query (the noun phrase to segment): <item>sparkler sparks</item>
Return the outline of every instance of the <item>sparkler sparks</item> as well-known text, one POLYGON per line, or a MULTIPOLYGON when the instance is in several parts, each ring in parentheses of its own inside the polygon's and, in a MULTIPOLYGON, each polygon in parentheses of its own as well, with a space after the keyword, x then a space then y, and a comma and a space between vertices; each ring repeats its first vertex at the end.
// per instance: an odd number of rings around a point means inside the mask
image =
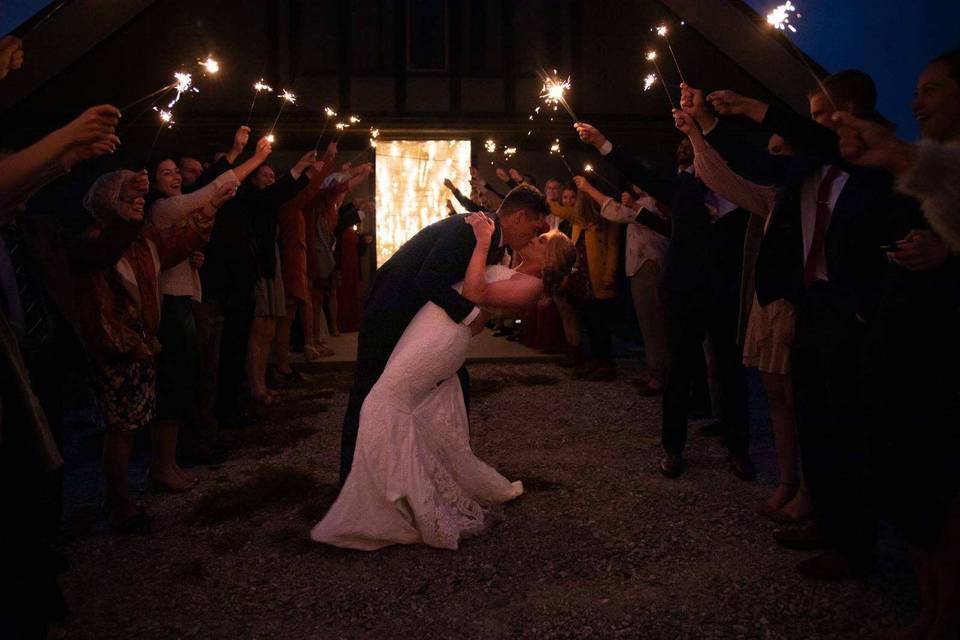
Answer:
POLYGON ((485 143, 485 150, 489 153, 494 153, 497 149, 497 145, 493 139, 488 139, 485 143))
POLYGON ((657 55, 655 51, 651 50, 647 52, 645 57, 647 61, 651 61, 652 62, 656 60, 657 55))
POLYGON ((663 75, 656 61, 657 55, 656 51, 650 49, 646 54, 646 60, 653 63, 656 73, 653 81, 650 81, 650 74, 645 79, 645 91, 654 84, 656 77, 659 77, 661 85, 666 93, 672 108, 676 108, 676 107, 669 90, 663 80, 663 75))
POLYGON ((644 77, 644 91, 648 91, 656 82, 656 74, 651 73, 644 77))
POLYGON ((349 118, 349 123, 352 124, 356 124, 360 122, 361 121, 359 117, 351 115, 349 118))
MULTIPOLYGON (((786 3, 778 6, 766 16, 767 22, 777 30, 783 30, 788 29, 792 32, 797 33, 797 29, 790 24, 790 13, 796 13, 796 7, 788 0, 786 3)), ((799 12, 796 17, 800 17, 799 12)))
POLYGON ((284 89, 279 97, 284 101, 292 104, 296 104, 296 96, 288 90, 284 89))
POLYGON ((219 73, 220 67, 219 62, 208 55, 207 59, 202 61, 198 61, 201 67, 203 67, 206 72, 211 75, 219 73))
POLYGON ((165 110, 160 110, 158 111, 161 122, 170 125, 174 123, 173 119, 173 115, 171 111, 165 110))
POLYGON ((566 80, 560 80, 556 75, 556 71, 554 71, 554 77, 549 77, 544 74, 542 90, 540 96, 547 106, 553 106, 555 110, 557 105, 562 106, 568 113, 575 122, 579 120, 566 101, 565 95, 571 88, 571 84, 569 76, 566 80))
POLYGON ((325 115, 329 118, 330 117, 335 117, 339 114, 330 107, 329 106, 324 108, 325 115))
POLYGON ((505 158, 509 158, 513 156, 517 153, 517 151, 516 147, 505 147, 503 151, 504 156, 505 158))
POLYGON ((271 133, 266 136, 267 141, 272 144, 275 140, 275 138, 274 134, 271 133))
POLYGON ((681 81, 685 83, 685 80, 679 65, 678 61, 667 34, 668 34, 668 28, 664 23, 655 28, 658 36, 664 38, 672 58, 681 81))
POLYGON ((666 26, 665 25, 661 25, 656 28, 656 32, 658 36, 662 37, 666 37, 667 36, 668 30, 666 26))
POLYGON ((284 108, 287 103, 296 104, 296 97, 293 93, 286 89, 284 89, 278 97, 281 101, 277 114, 268 134, 268 140, 272 141, 273 132, 277 125, 284 108))
POLYGON ((262 78, 253 85, 256 93, 263 91, 269 92, 273 92, 273 88, 263 82, 263 78, 262 78))

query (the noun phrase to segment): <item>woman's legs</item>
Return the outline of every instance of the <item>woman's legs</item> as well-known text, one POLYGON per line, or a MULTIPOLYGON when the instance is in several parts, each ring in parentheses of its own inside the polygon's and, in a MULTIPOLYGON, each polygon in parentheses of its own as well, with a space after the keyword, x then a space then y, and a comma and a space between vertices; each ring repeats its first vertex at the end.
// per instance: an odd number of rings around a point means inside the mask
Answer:
MULTIPOLYGON (((276 338, 274 342, 274 346, 276 355, 276 363, 277 371, 281 374, 290 374, 292 371, 290 359, 290 337, 292 325, 295 318, 299 301, 293 298, 287 298, 286 303, 286 316, 277 319, 276 324, 276 338)), ((305 347, 310 347, 310 341, 306 339, 306 329, 305 331, 305 347)), ((302 316, 301 320, 303 324, 302 316)))
MULTIPOLYGON (((761 372, 762 381, 767 395, 773 431, 780 477, 780 483, 776 491, 766 502, 767 506, 772 509, 783 509, 789 505, 795 510, 804 506, 809 512, 809 499, 800 487, 799 454, 792 390, 789 375, 761 372)), ((789 513, 798 517, 807 513, 789 513)))
POLYGON ((151 478, 161 483, 170 489, 179 491, 191 488, 197 480, 185 472, 177 463, 176 459, 177 441, 180 424, 178 419, 163 418, 155 420, 151 425, 152 454, 153 458, 150 473, 151 478))
POLYGON ((266 382, 266 369, 270 346, 273 339, 276 325, 276 317, 270 316, 253 318, 248 343, 248 349, 246 365, 248 384, 251 395, 257 402, 264 402, 270 395, 266 382))
POLYGON ((104 441, 103 458, 103 467, 106 484, 106 509, 109 521, 113 523, 119 523, 137 514, 138 507, 131 498, 129 490, 128 472, 132 449, 132 431, 109 430, 106 434, 104 441))

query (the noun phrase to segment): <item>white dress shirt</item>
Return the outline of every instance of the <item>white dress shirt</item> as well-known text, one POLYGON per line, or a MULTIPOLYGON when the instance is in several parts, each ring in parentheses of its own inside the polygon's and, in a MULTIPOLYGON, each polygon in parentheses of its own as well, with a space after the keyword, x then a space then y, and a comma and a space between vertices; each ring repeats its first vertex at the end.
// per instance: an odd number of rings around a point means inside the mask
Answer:
MULTIPOLYGON (((817 193, 830 165, 826 165, 810 176, 803 182, 801 197, 801 220, 803 243, 803 264, 806 265, 813 241, 817 210, 817 193)), ((842 190, 849 178, 849 174, 841 171, 831 185, 830 193, 827 202, 831 217, 842 190)), ((827 268, 824 244, 816 258, 814 276, 815 280, 828 281, 828 272, 827 268)), ((825 223, 825 230, 829 230, 830 218, 825 223)))

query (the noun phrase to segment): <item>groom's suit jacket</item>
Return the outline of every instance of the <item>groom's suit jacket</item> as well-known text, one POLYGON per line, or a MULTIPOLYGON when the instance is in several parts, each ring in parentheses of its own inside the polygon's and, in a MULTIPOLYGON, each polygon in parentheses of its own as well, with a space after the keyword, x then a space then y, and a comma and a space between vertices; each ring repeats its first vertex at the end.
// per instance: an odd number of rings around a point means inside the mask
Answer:
MULTIPOLYGON (((462 215, 447 217, 423 229, 399 248, 395 254, 378 269, 365 300, 358 342, 356 377, 351 391, 343 426, 341 449, 341 481, 345 481, 351 465, 363 400, 381 375, 393 350, 409 323, 424 304, 431 301, 441 307, 455 323, 465 322, 476 307, 452 287, 463 279, 476 244, 474 232, 462 215)), ((502 254, 500 225, 497 220, 487 260, 488 264, 496 262, 502 254)), ((469 381, 464 368, 459 373, 466 402, 469 397, 469 381)))

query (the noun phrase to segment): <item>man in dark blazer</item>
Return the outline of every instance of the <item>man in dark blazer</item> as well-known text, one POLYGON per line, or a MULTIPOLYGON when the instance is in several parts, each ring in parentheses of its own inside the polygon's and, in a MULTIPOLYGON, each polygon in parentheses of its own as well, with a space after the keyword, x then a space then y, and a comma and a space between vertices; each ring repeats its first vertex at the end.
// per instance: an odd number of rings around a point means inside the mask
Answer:
POLYGON ((662 442, 665 454, 660 464, 661 474, 674 479, 683 473, 685 466, 682 455, 687 437, 691 385, 698 373, 697 363, 702 359, 703 340, 709 335, 716 357, 722 419, 730 471, 739 478, 750 481, 755 473, 748 455, 748 426, 746 385, 737 335, 739 288, 739 268, 727 274, 726 265, 732 262, 724 251, 742 256, 744 236, 728 233, 727 224, 745 220, 745 212, 730 212, 727 222, 719 222, 707 204, 709 190, 693 175, 692 167, 680 168, 672 178, 658 177, 626 150, 609 142, 597 129, 586 123, 576 123, 575 127, 583 141, 593 145, 630 180, 659 201, 669 205, 671 222, 670 241, 659 283, 659 289, 667 317, 667 377, 662 400, 662 442))
MULTIPOLYGON (((866 117, 881 118, 875 111, 876 91, 868 75, 859 71, 844 71, 823 80, 830 97, 817 90, 809 94, 811 119, 724 90, 707 97, 720 114, 744 115, 770 133, 780 134, 796 151, 778 182, 782 184, 762 242, 756 268, 756 294, 761 306, 782 298, 795 303, 797 328, 791 360, 804 478, 815 507, 816 527, 777 532, 778 543, 793 549, 825 549, 824 553, 798 564, 798 571, 811 578, 834 579, 863 574, 870 569, 875 542, 876 518, 872 509, 866 462, 866 427, 861 395, 861 353, 867 325, 873 315, 886 262, 881 246, 888 242, 883 223, 892 209, 900 206, 891 193, 891 178, 879 171, 853 166, 841 160, 832 116, 835 106, 866 117)), ((736 167, 737 154, 721 123, 706 138, 742 175, 750 175, 750 167, 736 167)))
MULTIPOLYGON (((467 324, 475 335, 481 331, 486 320, 485 314, 452 287, 464 277, 476 243, 474 232, 462 215, 456 215, 427 226, 409 240, 377 271, 365 300, 358 342, 357 368, 342 428, 340 481, 344 483, 351 469, 363 401, 382 373, 393 350, 409 323, 424 304, 431 301, 442 308, 454 322, 467 324)), ((521 184, 505 196, 495 217, 495 229, 487 262, 493 264, 501 261, 504 248, 520 249, 537 235, 547 230, 545 219, 549 212, 545 197, 535 188, 521 184)), ((465 401, 469 403, 469 381, 465 367, 458 372, 463 388, 465 401)))

